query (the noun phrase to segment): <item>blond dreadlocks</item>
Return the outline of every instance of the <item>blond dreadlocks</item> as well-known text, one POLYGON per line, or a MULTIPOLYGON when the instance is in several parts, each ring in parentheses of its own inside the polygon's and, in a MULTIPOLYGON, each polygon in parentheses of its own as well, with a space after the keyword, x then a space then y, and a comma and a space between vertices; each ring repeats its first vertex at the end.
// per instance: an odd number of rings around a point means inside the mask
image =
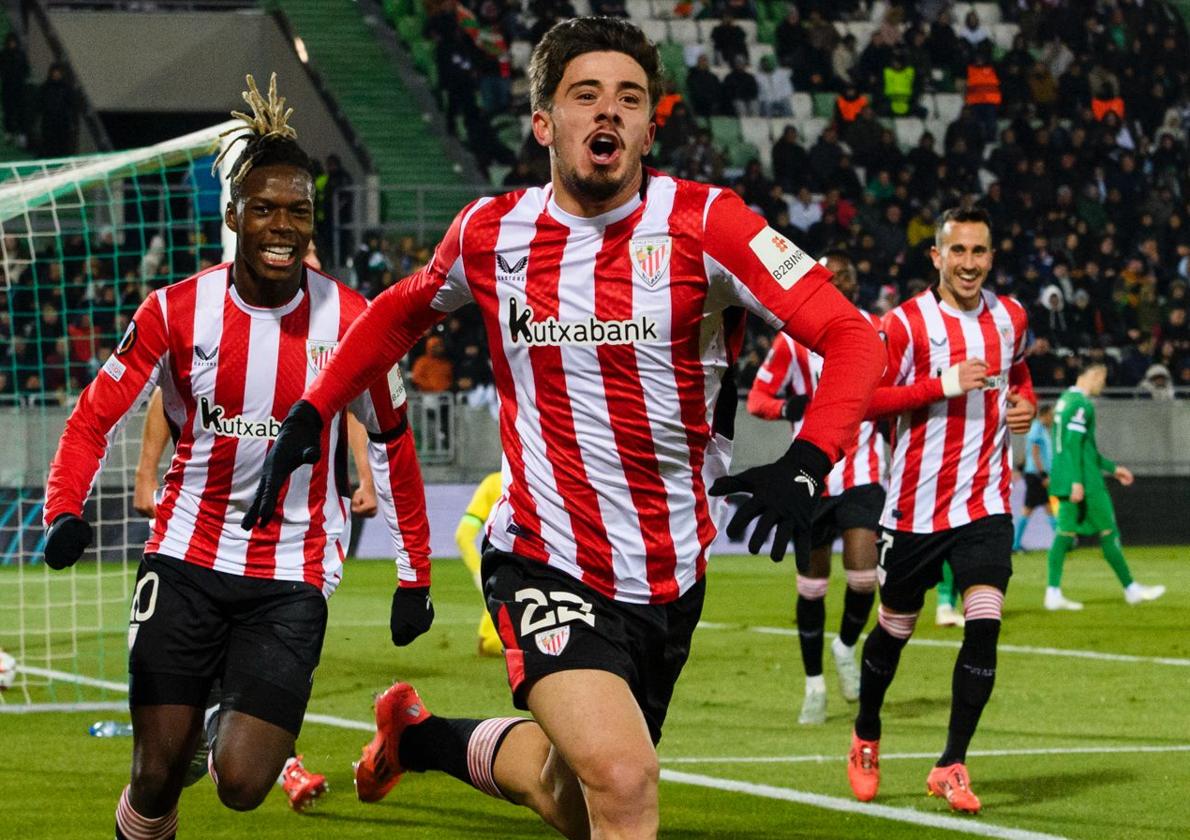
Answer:
POLYGON ((232 167, 231 182, 231 197, 234 202, 238 199, 240 186, 250 171, 256 166, 281 164, 296 166, 314 174, 313 162, 296 142, 297 132, 288 122, 294 108, 286 108, 286 98, 277 96, 277 79, 275 71, 270 77, 267 101, 261 94, 252 75, 246 75, 248 90, 242 92, 242 97, 252 110, 252 115, 232 110, 231 115, 245 123, 222 132, 221 137, 235 135, 215 160, 212 169, 216 169, 237 142, 243 140, 246 145, 232 167))

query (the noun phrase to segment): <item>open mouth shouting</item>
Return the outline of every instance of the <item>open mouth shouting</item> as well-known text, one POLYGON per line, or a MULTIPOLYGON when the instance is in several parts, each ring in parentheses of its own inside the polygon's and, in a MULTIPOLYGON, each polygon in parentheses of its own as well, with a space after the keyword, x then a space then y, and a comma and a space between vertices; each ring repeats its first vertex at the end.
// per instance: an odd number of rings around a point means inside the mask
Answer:
POLYGON ((609 131, 598 131, 589 138, 587 145, 591 159, 597 166, 611 166, 619 159, 621 152, 621 144, 618 135, 609 131))

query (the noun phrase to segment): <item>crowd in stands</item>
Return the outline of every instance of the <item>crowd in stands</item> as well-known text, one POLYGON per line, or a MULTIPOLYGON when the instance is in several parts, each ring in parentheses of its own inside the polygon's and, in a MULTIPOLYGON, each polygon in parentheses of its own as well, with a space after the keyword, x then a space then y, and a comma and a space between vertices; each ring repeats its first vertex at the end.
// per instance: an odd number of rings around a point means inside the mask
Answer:
MULTIPOLYGON (((973 5, 945 0, 786 2, 769 46, 750 41, 740 23, 757 19, 766 0, 676 0, 664 17, 711 20, 706 43, 684 43, 685 84, 670 84, 658 112, 658 151, 650 162, 679 176, 731 186, 775 227, 812 253, 842 245, 860 270, 861 305, 879 314, 926 287, 934 274, 929 257, 935 215, 947 206, 979 204, 992 214, 997 255, 992 286, 1027 305, 1035 338, 1028 361, 1039 386, 1065 387, 1080 354, 1106 360, 1111 384, 1167 394, 1171 383, 1190 388, 1190 328, 1187 323, 1187 285, 1190 281, 1190 178, 1186 143, 1190 128, 1190 68, 1186 25, 1169 3, 1154 0, 999 0, 999 18, 1018 27, 1010 45, 998 46, 973 5), (771 148, 771 165, 732 166, 710 127, 714 117, 790 116, 793 91, 834 95, 834 118, 813 142, 803 144, 795 114, 771 148), (894 121, 925 116, 927 99, 936 91, 958 92, 964 100, 960 114, 939 133, 926 130, 909 149, 898 145, 894 121), (862 43, 842 21, 870 21, 871 37, 862 43)), ((556 21, 580 12, 628 16, 631 0, 531 0, 523 10, 514 0, 482 0, 473 10, 454 0, 430 0, 426 34, 435 41, 448 118, 480 126, 485 143, 494 121, 527 111, 510 57, 517 42, 533 43, 556 21)), ((527 137, 501 186, 533 185, 548 180, 548 157, 527 137)), ((763 358, 769 338, 757 324, 742 359, 744 381, 763 358)), ((508 159, 506 148, 483 163, 508 159)))
MULTIPOLYGON (((1000 16, 1018 28, 1010 47, 995 47, 973 7, 936 0, 869 4, 860 0, 798 0, 775 14, 769 0, 676 1, 671 15, 715 20, 706 43, 682 44, 685 85, 671 83, 658 110, 658 149, 649 163, 683 177, 726 185, 811 254, 842 246, 858 266, 862 307, 881 314, 926 287, 935 274, 928 254, 938 211, 957 204, 983 206, 993 217, 996 255, 992 287, 1026 304, 1034 337, 1028 360, 1039 387, 1065 387, 1080 355, 1107 362, 1110 385, 1161 398, 1190 385, 1190 162, 1190 65, 1185 24, 1160 0, 1000 0, 1000 16), (715 137, 710 120, 771 116, 780 128, 768 154, 733 167, 715 137), (897 142, 897 121, 914 120, 933 90, 956 90, 966 103, 956 118, 906 148, 897 142), (834 97, 834 116, 812 143, 802 143, 803 114, 792 114, 790 91, 834 97), (763 9, 773 22, 771 46, 733 33, 763 9), (833 25, 840 21, 869 21, 870 39, 858 43, 853 29, 833 25)), ((0 396, 77 393, 112 351, 133 311, 149 290, 216 261, 220 208, 201 210, 205 229, 173 236, 174 242, 117 240, 109 228, 90 241, 69 235, 55 254, 23 254, 20 240, 5 242, 0 311, 0 396)), ((532 43, 558 19, 580 12, 626 15, 625 0, 595 0, 580 10, 567 0, 534 0, 522 11, 513 0, 484 0, 473 11, 454 0, 432 0, 424 26, 436 45, 443 102, 453 130, 485 144, 488 165, 505 161, 504 186, 534 185, 548 180, 548 156, 528 137, 516 152, 494 140, 494 125, 528 111, 510 52, 532 43)), ((426 263, 431 243, 371 234, 356 244, 342 225, 354 220, 349 174, 331 157, 317 176, 316 243, 328 264, 349 258, 348 280, 371 297, 426 263)), ((411 354, 410 381, 419 390, 490 394, 491 378, 482 325, 472 308, 454 314, 411 354)), ((741 358, 740 382, 748 386, 772 339, 767 327, 754 323, 741 358)), ((0 96, 6 89, 7 60, 0 52, 0 96)))

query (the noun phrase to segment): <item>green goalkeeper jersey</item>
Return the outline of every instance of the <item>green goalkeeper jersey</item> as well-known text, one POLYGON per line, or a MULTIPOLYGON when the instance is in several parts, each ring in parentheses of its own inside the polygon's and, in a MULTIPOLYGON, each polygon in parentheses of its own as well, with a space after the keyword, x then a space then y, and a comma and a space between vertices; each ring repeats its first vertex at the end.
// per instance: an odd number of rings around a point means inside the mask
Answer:
POLYGON ((1052 467, 1050 476, 1049 493, 1060 498, 1069 497, 1072 484, 1081 483, 1087 493, 1100 489, 1106 492, 1103 473, 1114 473, 1116 465, 1098 452, 1095 437, 1095 408, 1089 397, 1077 387, 1071 387, 1064 392, 1056 404, 1052 429, 1053 441, 1052 467))

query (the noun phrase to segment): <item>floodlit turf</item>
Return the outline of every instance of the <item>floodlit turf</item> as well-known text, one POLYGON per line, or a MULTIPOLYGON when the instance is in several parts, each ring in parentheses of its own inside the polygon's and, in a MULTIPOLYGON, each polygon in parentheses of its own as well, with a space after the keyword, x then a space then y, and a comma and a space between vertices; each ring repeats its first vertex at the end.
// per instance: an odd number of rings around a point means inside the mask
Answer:
MULTIPOLYGON (((843 762, 853 710, 837 696, 827 654, 830 719, 822 728, 795 725, 803 681, 792 628, 794 568, 758 558, 719 558, 712 563, 705 618, 674 700, 661 749, 663 772, 689 774, 702 785, 743 782, 748 792, 733 792, 666 779, 661 786, 663 836, 675 838, 933 838, 965 836, 1161 839, 1187 835, 1190 738, 1187 690, 1190 686, 1190 548, 1129 549, 1130 562, 1142 582, 1167 584, 1171 592, 1157 603, 1128 608, 1097 549, 1080 549, 1068 559, 1065 593, 1087 604, 1081 614, 1043 611, 1044 555, 1019 555, 1009 596, 996 689, 974 741, 969 767, 985 813, 938 828, 906 822, 922 815, 948 817, 945 805, 924 796, 924 779, 934 759, 898 755, 939 752, 945 736, 951 668, 960 633, 933 626, 931 599, 912 645, 906 650, 886 707, 882 790, 876 803, 891 807, 886 819, 834 808, 852 808, 843 762), (1077 657, 1062 651, 1086 651, 1123 657, 1077 657), (1031 754, 979 756, 994 749, 1031 754)), ((353 561, 331 603, 330 627, 309 711, 363 723, 370 722, 370 696, 398 676, 417 685, 432 712, 476 716, 510 713, 502 662, 476 658, 473 643, 481 604, 461 563, 447 560, 435 564, 435 629, 406 650, 391 647, 387 619, 393 573, 389 563, 353 561)), ((511 838, 551 836, 530 813, 487 798, 446 777, 409 775, 382 804, 362 805, 354 799, 350 766, 369 733, 308 720, 299 743, 308 767, 328 775, 331 791, 311 815, 290 813, 279 788, 259 810, 244 815, 221 808, 208 779, 187 790, 182 797, 180 838, 511 838)), ((130 739, 92 739, 86 728, 95 718, 127 718, 122 712, 0 714, 0 838, 111 837, 115 802, 128 774, 130 739)), ((118 610, 108 607, 107 632, 79 638, 77 656, 54 667, 115 678, 125 633, 118 610)), ((57 685, 53 698, 39 688, 35 701, 119 700, 119 692, 57 685)), ((837 627, 841 601, 841 574, 828 595, 828 631, 837 627)), ((0 609, 0 646, 12 637, 13 612, 0 609)), ((13 569, 0 569, 0 592, 11 595, 13 569)))

